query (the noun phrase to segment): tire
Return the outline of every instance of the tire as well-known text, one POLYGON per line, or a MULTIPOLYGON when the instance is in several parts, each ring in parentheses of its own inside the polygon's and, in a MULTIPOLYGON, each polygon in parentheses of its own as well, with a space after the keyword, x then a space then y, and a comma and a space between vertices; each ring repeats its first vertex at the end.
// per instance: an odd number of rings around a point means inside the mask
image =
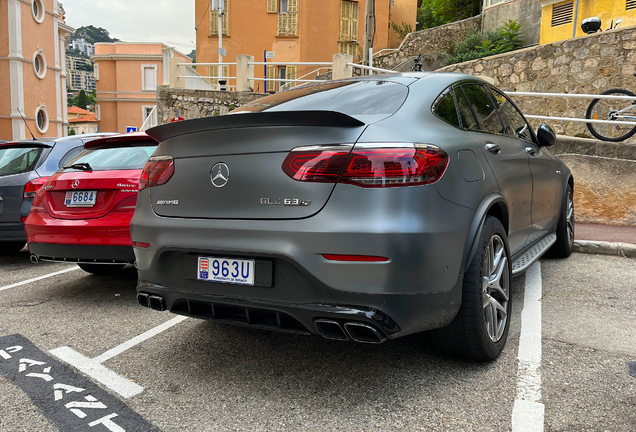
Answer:
POLYGON ((511 283, 512 277, 509 247, 505 230, 499 219, 487 215, 480 234, 477 251, 464 276, 462 292, 462 304, 454 320, 446 327, 432 331, 432 338, 439 350, 448 355, 484 361, 497 359, 504 347, 507 339, 512 308, 511 293, 511 283), (499 276, 492 285, 487 282, 487 277, 494 277, 499 276))
POLYGON ((119 273, 125 266, 125 264, 86 264, 82 263, 77 265, 83 270, 89 273, 97 275, 111 275, 119 273))
POLYGON ((4 255, 17 253, 21 251, 27 243, 23 241, 19 241, 17 242, 4 242, 0 243, 0 255, 4 255))
MULTIPOLYGON (((586 123, 587 127, 591 134, 600 140, 612 142, 620 142, 632 136, 636 133, 636 122, 634 122, 634 126, 624 125, 598 124, 586 123)), ((605 120, 612 119, 613 112, 627 107, 629 102, 622 100, 611 100, 593 99, 586 112, 586 119, 601 119, 605 120)), ((622 89, 610 89, 600 94, 603 95, 617 95, 636 96, 633 92, 622 89)), ((636 107, 630 114, 636 115, 636 107)))
POLYGON ((573 194, 572 187, 568 185, 567 191, 562 204, 560 215, 556 230, 557 239, 555 243, 550 249, 546 255, 555 258, 566 258, 571 255, 574 241, 575 224, 574 213, 573 194))

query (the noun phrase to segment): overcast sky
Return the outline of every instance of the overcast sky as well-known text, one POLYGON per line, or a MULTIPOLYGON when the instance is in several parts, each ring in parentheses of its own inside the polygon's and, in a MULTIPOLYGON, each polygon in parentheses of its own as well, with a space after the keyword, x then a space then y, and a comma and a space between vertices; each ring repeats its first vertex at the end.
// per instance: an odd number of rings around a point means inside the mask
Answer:
POLYGON ((195 33, 194 0, 116 0, 100 1, 78 0, 61 0, 66 14, 66 24, 75 28, 91 25, 104 28, 109 32, 111 37, 117 38, 127 42, 162 42, 175 47, 180 51, 186 54, 190 53, 195 47, 195 33))

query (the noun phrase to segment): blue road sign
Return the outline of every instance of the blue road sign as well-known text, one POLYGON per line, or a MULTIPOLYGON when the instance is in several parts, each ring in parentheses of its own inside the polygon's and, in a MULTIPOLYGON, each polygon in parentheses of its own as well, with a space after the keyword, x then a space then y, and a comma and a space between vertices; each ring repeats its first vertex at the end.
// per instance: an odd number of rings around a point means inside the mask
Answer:
POLYGON ((139 128, 131 126, 127 126, 126 129, 126 133, 137 132, 139 128))

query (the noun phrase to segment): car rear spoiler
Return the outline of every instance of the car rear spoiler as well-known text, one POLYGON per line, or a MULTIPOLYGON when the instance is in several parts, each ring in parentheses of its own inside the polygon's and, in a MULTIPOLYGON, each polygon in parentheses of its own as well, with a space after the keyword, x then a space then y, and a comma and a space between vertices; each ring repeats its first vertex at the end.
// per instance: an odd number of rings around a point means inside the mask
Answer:
POLYGON ((259 127, 268 126, 312 126, 335 127, 358 127, 366 124, 361 121, 345 114, 333 111, 285 111, 263 112, 245 112, 240 113, 202 118, 166 124, 149 129, 145 132, 159 142, 181 135, 222 129, 259 127))
POLYGON ((36 147, 49 148, 53 147, 53 143, 43 142, 21 141, 15 142, 6 142, 0 143, 0 149, 9 148, 23 148, 36 147))
POLYGON ((121 134, 93 139, 84 144, 84 149, 95 148, 112 148, 117 147, 140 146, 151 145, 156 142, 153 138, 149 136, 144 132, 137 132, 135 133, 121 134))

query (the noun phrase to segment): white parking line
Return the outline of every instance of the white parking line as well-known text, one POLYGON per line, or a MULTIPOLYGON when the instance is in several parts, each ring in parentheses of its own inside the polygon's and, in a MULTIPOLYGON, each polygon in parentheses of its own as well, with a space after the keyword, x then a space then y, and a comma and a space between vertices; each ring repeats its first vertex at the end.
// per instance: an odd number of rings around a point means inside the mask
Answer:
POLYGON ((12 288, 32 283, 41 280, 51 277, 55 276, 79 269, 76 265, 75 267, 66 268, 66 269, 55 272, 41 276, 37 277, 24 281, 12 284, 6 286, 0 287, 0 291, 6 290, 12 288))
POLYGON ((121 376, 100 364, 116 356, 150 338, 166 330, 188 318, 183 316, 178 316, 115 347, 92 359, 86 357, 66 346, 48 351, 61 360, 73 366, 92 378, 116 392, 125 398, 132 397, 144 391, 143 387, 121 376))
POLYGON ((542 432, 544 428, 544 418, 545 408, 541 402, 541 357, 542 353, 541 338, 541 307, 542 287, 540 262, 536 262, 528 270, 526 274, 524 305, 521 317, 522 321, 518 357, 518 379, 517 394, 512 413, 512 432, 542 432))

